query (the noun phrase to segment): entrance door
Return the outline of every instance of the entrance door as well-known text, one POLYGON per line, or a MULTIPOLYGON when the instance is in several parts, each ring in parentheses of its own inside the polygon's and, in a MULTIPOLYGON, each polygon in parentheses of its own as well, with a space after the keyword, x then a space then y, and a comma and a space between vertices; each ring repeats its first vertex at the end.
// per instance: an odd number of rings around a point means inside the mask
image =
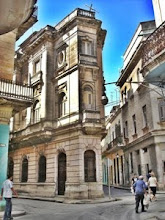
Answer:
POLYGON ((58 157, 58 195, 64 195, 65 191, 66 174, 66 154, 64 153, 60 153, 58 157))

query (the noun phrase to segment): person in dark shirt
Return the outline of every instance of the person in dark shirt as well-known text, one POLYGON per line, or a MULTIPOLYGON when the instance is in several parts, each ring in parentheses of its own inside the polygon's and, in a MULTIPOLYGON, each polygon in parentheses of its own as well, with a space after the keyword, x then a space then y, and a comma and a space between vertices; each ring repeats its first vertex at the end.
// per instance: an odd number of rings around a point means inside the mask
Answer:
POLYGON ((148 172, 147 176, 146 174, 147 180, 148 181, 151 176, 152 170, 151 168, 148 172))
POLYGON ((143 180, 143 176, 139 176, 138 180, 135 182, 133 186, 135 190, 135 199, 136 203, 135 212, 138 213, 139 204, 141 201, 141 207, 142 207, 141 211, 144 212, 145 212, 143 201, 144 199, 144 194, 146 190, 146 185, 144 181, 143 180))

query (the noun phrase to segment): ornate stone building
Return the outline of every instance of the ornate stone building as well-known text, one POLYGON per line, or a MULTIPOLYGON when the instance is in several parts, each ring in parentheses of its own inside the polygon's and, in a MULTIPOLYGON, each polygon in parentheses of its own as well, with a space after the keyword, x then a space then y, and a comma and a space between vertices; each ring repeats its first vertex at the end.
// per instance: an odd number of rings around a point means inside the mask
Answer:
POLYGON ((101 102, 103 77, 102 64, 102 51, 106 34, 106 31, 101 28, 101 21, 97 20, 94 12, 77 8, 54 27, 48 25, 39 31, 34 33, 20 45, 20 49, 16 52, 15 69, 15 78, 21 82, 26 83, 33 87, 34 97, 34 101, 32 106, 16 114, 13 119, 13 131, 11 135, 10 156, 10 170, 13 170, 14 176, 15 188, 24 195, 53 197, 59 195, 65 195, 66 198, 94 198, 103 196, 102 183, 101 138, 105 131, 104 122, 104 108, 101 102))

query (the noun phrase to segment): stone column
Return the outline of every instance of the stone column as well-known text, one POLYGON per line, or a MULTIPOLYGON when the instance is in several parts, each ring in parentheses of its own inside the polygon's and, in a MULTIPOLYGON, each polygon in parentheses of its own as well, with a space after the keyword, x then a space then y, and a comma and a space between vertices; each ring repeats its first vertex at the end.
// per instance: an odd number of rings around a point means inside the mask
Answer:
MULTIPOLYGON (((12 113, 12 108, 7 106, 4 106, 0 105, 0 193, 1 191, 3 182, 5 181, 7 174, 8 157, 8 153, 9 135, 9 121, 11 117, 12 113)), ((0 202, 0 211, 2 211, 3 210, 5 205, 5 201, 3 200, 1 201, 0 202)))

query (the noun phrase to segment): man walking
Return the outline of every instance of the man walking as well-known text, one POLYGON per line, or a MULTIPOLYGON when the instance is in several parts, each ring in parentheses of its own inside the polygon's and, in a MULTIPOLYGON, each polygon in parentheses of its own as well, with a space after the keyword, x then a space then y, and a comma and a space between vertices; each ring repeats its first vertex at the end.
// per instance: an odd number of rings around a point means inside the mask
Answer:
POLYGON ((12 200, 11 202, 12 197, 12 193, 14 193, 17 197, 17 193, 14 189, 13 186, 13 181, 12 183, 13 177, 14 176, 9 176, 7 180, 5 181, 4 181, 1 192, 1 198, 0 196, 1 201, 3 197, 4 197, 6 201, 6 205, 4 215, 3 220, 10 220, 14 218, 11 216, 12 208, 12 200))
POLYGON ((143 180, 143 176, 139 176, 138 180, 135 182, 133 186, 135 190, 135 195, 136 205, 135 212, 138 213, 139 204, 141 201, 142 212, 145 212, 144 207, 143 201, 144 199, 144 194, 146 189, 146 185, 144 181, 143 180))

